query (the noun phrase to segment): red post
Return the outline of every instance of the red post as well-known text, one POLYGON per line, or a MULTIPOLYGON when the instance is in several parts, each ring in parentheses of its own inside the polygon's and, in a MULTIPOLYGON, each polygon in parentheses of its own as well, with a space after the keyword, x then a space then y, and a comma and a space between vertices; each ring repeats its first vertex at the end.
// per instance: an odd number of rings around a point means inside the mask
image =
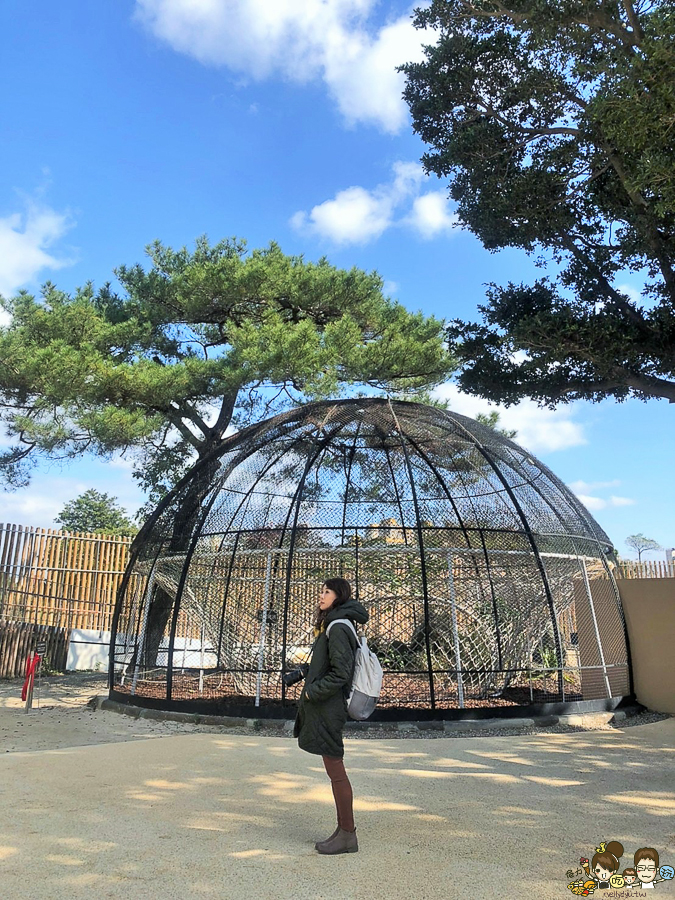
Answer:
POLYGON ((29 655, 26 662, 26 675, 21 696, 22 701, 26 702, 26 713, 32 708, 32 700, 34 684, 35 674, 41 658, 36 652, 32 657, 29 655))

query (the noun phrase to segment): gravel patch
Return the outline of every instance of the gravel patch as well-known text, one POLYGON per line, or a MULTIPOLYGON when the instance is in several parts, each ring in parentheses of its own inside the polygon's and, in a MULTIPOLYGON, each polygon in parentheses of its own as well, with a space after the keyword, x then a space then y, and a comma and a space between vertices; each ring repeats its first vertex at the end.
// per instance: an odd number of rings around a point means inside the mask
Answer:
POLYGON ((346 733, 349 738, 370 739, 425 739, 448 738, 458 739, 494 736, 518 736, 545 733, 564 733, 592 731, 622 731, 630 727, 648 724, 669 718, 668 715, 646 711, 630 717, 619 723, 600 724, 586 727, 579 725, 537 725, 511 728, 507 727, 473 729, 467 726, 460 731, 428 729, 419 729, 397 732, 391 729, 370 728, 366 730, 346 733))

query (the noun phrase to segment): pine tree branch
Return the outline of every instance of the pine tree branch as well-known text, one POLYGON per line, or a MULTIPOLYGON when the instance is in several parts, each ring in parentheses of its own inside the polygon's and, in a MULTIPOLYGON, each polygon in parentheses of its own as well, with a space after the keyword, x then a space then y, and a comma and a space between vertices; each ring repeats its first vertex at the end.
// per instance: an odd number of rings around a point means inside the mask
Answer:
POLYGON ((585 396, 594 393, 603 393, 610 394, 617 390, 628 387, 646 396, 661 399, 667 399, 669 403, 675 403, 675 382, 651 376, 639 375, 623 367, 617 367, 613 370, 617 377, 600 380, 593 382, 580 379, 568 381, 565 385, 558 388, 547 388, 546 393, 547 398, 556 399, 562 399, 576 393, 585 396))
MULTIPOLYGON (((582 25, 587 26, 597 32, 605 32, 617 38, 624 47, 633 47, 638 45, 636 38, 641 37, 641 32, 630 31, 621 24, 607 15, 589 13, 585 15, 571 16, 565 20, 570 24, 582 25)), ((469 0, 459 0, 460 5, 467 11, 461 18, 508 18, 515 24, 522 24, 539 15, 535 10, 527 10, 523 12, 518 12, 506 6, 498 0, 494 0, 490 4, 490 8, 477 5, 469 0)))
POLYGON ((233 394, 224 395, 218 417, 215 423, 210 430, 209 437, 222 437, 226 430, 232 418, 238 395, 238 391, 233 394))
POLYGON ((624 296, 615 289, 599 267, 588 254, 581 251, 570 235, 564 234, 561 238, 562 245, 580 262, 591 272, 596 283, 606 298, 614 308, 622 312, 642 333, 651 337, 658 335, 658 331, 652 327, 646 322, 642 313, 636 310, 624 296))
POLYGON ((636 11, 632 4, 631 0, 623 0, 623 6, 627 16, 632 31, 638 39, 637 42, 641 43, 644 37, 644 33, 642 28, 636 11))
POLYGON ((600 145, 607 155, 628 197, 643 225, 646 238, 658 263, 662 275, 672 295, 675 299, 675 272, 663 244, 663 240, 653 220, 651 210, 648 202, 639 191, 635 190, 631 185, 623 163, 618 154, 603 140, 600 145))
POLYGON ((179 432, 187 443, 198 450, 203 446, 203 441, 193 434, 183 421, 179 413, 170 406, 158 407, 160 406, 151 406, 149 408, 166 416, 171 423, 179 432))

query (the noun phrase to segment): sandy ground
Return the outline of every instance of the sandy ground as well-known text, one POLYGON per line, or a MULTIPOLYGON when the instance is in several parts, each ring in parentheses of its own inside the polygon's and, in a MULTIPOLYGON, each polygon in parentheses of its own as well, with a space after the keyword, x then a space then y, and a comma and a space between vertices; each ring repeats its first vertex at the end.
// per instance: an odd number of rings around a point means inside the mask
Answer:
MULTIPOLYGON (((93 897, 135 900, 210 898, 270 900, 432 900, 450 898, 570 898, 567 874, 603 840, 620 840, 626 849, 621 867, 629 866, 638 846, 658 847, 662 864, 675 865, 675 718, 610 730, 481 737, 347 740, 345 761, 354 787, 360 853, 335 858, 318 856, 312 846, 334 828, 333 800, 320 758, 303 753, 286 737, 133 719, 112 712, 87 709, 86 700, 105 691, 104 678, 83 676, 46 679, 41 708, 26 716, 21 707, 16 682, 0 684, 0 895, 11 900, 76 900, 93 897)), ((675 882, 657 885, 663 896, 675 896, 675 882)))
POLYGON ((50 676, 43 679, 39 699, 37 686, 34 694, 33 711, 25 713, 25 704, 20 700, 22 680, 0 681, 0 753, 49 750, 98 744, 114 743, 165 736, 192 730, 180 723, 132 719, 120 714, 98 712, 87 706, 87 702, 97 695, 107 695, 107 684, 105 676, 84 673, 64 676, 50 676))

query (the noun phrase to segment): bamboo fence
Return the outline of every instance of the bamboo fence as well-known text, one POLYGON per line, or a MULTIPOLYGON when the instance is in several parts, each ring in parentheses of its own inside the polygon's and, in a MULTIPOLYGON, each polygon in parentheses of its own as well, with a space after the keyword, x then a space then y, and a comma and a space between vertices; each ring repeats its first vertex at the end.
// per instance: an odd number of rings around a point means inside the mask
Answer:
POLYGON ((0 525, 0 621, 22 622, 70 629, 74 628, 110 631, 117 591, 127 563, 131 539, 95 534, 74 533, 16 525, 0 525))
MULTIPOLYGON (((75 533, 10 524, 0 524, 0 622, 20 622, 70 629, 75 628, 110 631, 117 593, 129 556, 130 538, 92 534, 75 533)), ((615 574, 622 578, 675 578, 675 563, 655 560, 639 562, 622 560, 615 574)), ((209 600, 218 600, 226 577, 224 560, 210 560, 209 579, 213 596, 209 600)), ((177 633, 192 636, 195 627, 181 616, 177 633)), ((315 559, 316 572, 324 570, 316 565, 324 560, 315 559)), ((246 572, 250 577, 259 573, 246 572)))
POLYGON ((0 622, 0 678, 19 678, 24 676, 26 668, 26 660, 35 650, 39 642, 47 646, 44 654, 43 670, 64 671, 67 663, 70 634, 69 629, 19 622, 0 622))
POLYGON ((616 577, 629 579, 650 578, 675 578, 675 562, 671 562, 663 560, 629 561, 623 559, 619 565, 616 577))

